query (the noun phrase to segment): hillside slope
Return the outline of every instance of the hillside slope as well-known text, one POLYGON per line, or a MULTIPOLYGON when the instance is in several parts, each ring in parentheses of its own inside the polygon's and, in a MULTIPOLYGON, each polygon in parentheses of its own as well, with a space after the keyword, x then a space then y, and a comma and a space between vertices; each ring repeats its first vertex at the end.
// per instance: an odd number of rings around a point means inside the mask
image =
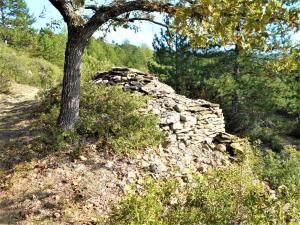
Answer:
MULTIPOLYGON (((133 155, 118 155, 103 148, 100 143, 88 144, 78 157, 74 157, 73 148, 65 151, 39 153, 31 148, 31 144, 37 147, 35 141, 29 141, 43 134, 34 132, 31 127, 39 125, 30 120, 36 102, 34 97, 38 89, 22 85, 13 85, 11 95, 1 95, 0 104, 4 107, 1 123, 0 140, 6 145, 0 163, 0 167, 4 172, 0 202, 0 223, 26 224, 35 221, 46 224, 51 222, 59 224, 89 224, 96 221, 100 222, 103 216, 108 214, 115 203, 119 201, 129 189, 131 185, 140 187, 145 180, 151 177, 155 179, 176 176, 183 184, 191 179, 191 172, 202 173, 209 168, 221 167, 230 162, 231 155, 226 150, 233 150, 230 146, 232 140, 228 137, 221 141, 224 133, 224 121, 221 110, 216 105, 203 100, 192 100, 176 94, 172 88, 160 82, 150 74, 146 74, 139 71, 126 68, 117 68, 107 73, 117 73, 125 77, 131 76, 135 83, 128 81, 132 88, 141 87, 149 96, 148 106, 154 111, 161 111, 158 115, 160 122, 159 126, 166 135, 166 146, 160 146, 156 148, 148 148, 138 151, 133 155), (169 140, 173 131, 175 135, 175 141, 169 140), (215 139, 218 134, 222 134, 219 140, 215 139), (182 119, 177 121, 177 117, 182 119)), ((110 76, 112 80, 118 76, 110 76)))

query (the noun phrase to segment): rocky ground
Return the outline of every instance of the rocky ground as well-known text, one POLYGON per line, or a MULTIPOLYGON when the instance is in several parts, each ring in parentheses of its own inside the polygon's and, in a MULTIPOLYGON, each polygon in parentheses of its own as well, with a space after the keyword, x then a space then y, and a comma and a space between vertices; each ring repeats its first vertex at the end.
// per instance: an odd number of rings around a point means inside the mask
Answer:
MULTIPOLYGON (((50 155, 42 159, 36 159, 15 166, 13 170, 9 175, 9 180, 8 187, 1 192, 0 199, 0 224, 50 224, 69 224, 91 224, 95 223, 107 213, 112 203, 116 202, 123 193, 123 187, 119 182, 117 171, 113 171, 106 164, 106 160, 97 153, 91 161, 82 155, 79 160, 71 160, 66 154, 64 157, 60 156, 50 155)), ((88 157, 91 157, 91 150, 88 157)))
MULTIPOLYGON (((70 152, 52 152, 40 154, 31 150, 32 140, 40 134, 35 122, 36 116, 34 112, 38 107, 35 97, 38 90, 29 86, 14 85, 11 94, 0 96, 1 116, 0 141, 1 145, 0 158, 0 224, 103 224, 102 219, 110 212, 112 205, 116 205, 133 184, 139 191, 146 178, 156 179, 163 177, 175 176, 183 184, 192 180, 191 173, 196 172, 204 172, 209 168, 224 166, 231 161, 235 154, 232 150, 239 150, 239 144, 231 142, 234 137, 224 132, 223 114, 216 104, 212 104, 203 100, 190 100, 182 96, 176 95, 171 88, 152 78, 143 85, 143 93, 150 93, 154 97, 145 111, 154 111, 161 119, 160 127, 167 135, 166 142, 156 149, 145 149, 131 157, 127 156, 117 156, 105 151, 96 145, 88 145, 81 155, 76 157, 70 152)), ((131 74, 148 79, 149 75, 133 70, 121 69, 121 73, 131 74)), ((133 87, 139 87, 143 82, 136 80, 133 87)), ((119 79, 120 75, 114 78, 119 79)))

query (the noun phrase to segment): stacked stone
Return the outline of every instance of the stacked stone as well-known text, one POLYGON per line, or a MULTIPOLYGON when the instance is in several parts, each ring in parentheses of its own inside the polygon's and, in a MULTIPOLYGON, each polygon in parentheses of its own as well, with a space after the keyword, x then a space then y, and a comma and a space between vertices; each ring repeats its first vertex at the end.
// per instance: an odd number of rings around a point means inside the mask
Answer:
POLYGON ((225 124, 223 114, 218 104, 214 104, 201 99, 194 100, 178 94, 169 86, 160 82, 154 75, 149 74, 133 69, 117 67, 107 72, 97 73, 94 78, 94 82, 99 84, 116 85, 122 86, 124 90, 128 90, 138 94, 144 94, 151 97, 145 109, 141 109, 146 113, 151 112, 157 115, 160 119, 159 127, 167 136, 165 141, 157 150, 149 149, 144 151, 136 163, 142 163, 144 168, 158 175, 166 174, 171 175, 170 171, 178 171, 181 175, 186 174, 189 169, 205 172, 208 167, 217 167, 229 163, 229 157, 227 147, 231 143, 233 136, 225 133, 225 124))
POLYGON ((174 145, 178 145, 179 149, 186 145, 206 142, 207 143, 212 143, 215 136, 220 133, 225 131, 225 126, 222 111, 218 105, 201 100, 192 100, 176 94, 166 95, 164 97, 157 99, 152 99, 148 104, 150 109, 160 117, 160 128, 168 134, 167 143, 174 145))

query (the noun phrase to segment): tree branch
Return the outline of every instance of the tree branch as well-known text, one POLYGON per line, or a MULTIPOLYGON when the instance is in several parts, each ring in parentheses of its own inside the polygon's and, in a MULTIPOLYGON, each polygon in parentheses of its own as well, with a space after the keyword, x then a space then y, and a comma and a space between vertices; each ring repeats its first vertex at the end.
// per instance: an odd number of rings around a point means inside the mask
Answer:
POLYGON ((70 19, 70 16, 69 16, 73 10, 72 11, 72 6, 65 1, 63 0, 49 0, 56 9, 60 12, 64 19, 66 23, 68 23, 70 19))
POLYGON ((102 7, 98 8, 95 13, 86 24, 85 26, 86 34, 90 35, 96 31, 101 25, 112 19, 114 19, 121 15, 125 13, 134 11, 153 12, 165 12, 169 14, 174 14, 176 9, 173 5, 169 4, 164 4, 146 1, 147 0, 134 0, 136 1, 123 2, 119 2, 115 3, 110 6, 102 7))
POLYGON ((149 18, 142 18, 138 17, 134 17, 132 18, 127 18, 129 19, 121 18, 117 18, 113 19, 116 21, 123 22, 127 23, 125 22, 132 22, 130 23, 137 21, 147 21, 166 28, 168 29, 171 28, 177 28, 173 26, 169 26, 163 23, 153 20, 149 18))
POLYGON ((63 17, 65 22, 70 26, 74 26, 83 25, 84 21, 82 17, 80 15, 76 14, 76 11, 70 1, 62 0, 49 0, 56 9, 60 12, 63 17))
POLYGON ((96 5, 89 5, 85 6, 85 9, 89 9, 95 11, 99 10, 99 7, 96 5))

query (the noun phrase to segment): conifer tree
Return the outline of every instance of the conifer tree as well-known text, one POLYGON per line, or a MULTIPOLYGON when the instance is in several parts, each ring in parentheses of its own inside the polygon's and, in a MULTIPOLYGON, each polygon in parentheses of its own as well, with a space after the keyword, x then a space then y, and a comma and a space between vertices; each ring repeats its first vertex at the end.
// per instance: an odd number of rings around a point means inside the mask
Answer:
POLYGON ((1 13, 0 20, 0 25, 7 28, 12 28, 16 27, 21 28, 27 28, 31 26, 35 21, 34 17, 29 13, 29 10, 27 5, 25 1, 23 0, 0 0, 0 15, 1 13))
MULTIPOLYGON (((184 84, 186 80, 182 78, 188 73, 188 63, 192 57, 192 49, 189 44, 186 37, 182 35, 175 33, 168 29, 161 29, 160 36, 156 35, 154 39, 153 44, 155 63, 150 64, 149 67, 150 71, 157 74, 162 74, 167 76, 166 81, 168 83, 178 92, 184 94, 185 85, 184 84)), ((166 24, 170 26, 170 21, 166 19, 166 24)))

